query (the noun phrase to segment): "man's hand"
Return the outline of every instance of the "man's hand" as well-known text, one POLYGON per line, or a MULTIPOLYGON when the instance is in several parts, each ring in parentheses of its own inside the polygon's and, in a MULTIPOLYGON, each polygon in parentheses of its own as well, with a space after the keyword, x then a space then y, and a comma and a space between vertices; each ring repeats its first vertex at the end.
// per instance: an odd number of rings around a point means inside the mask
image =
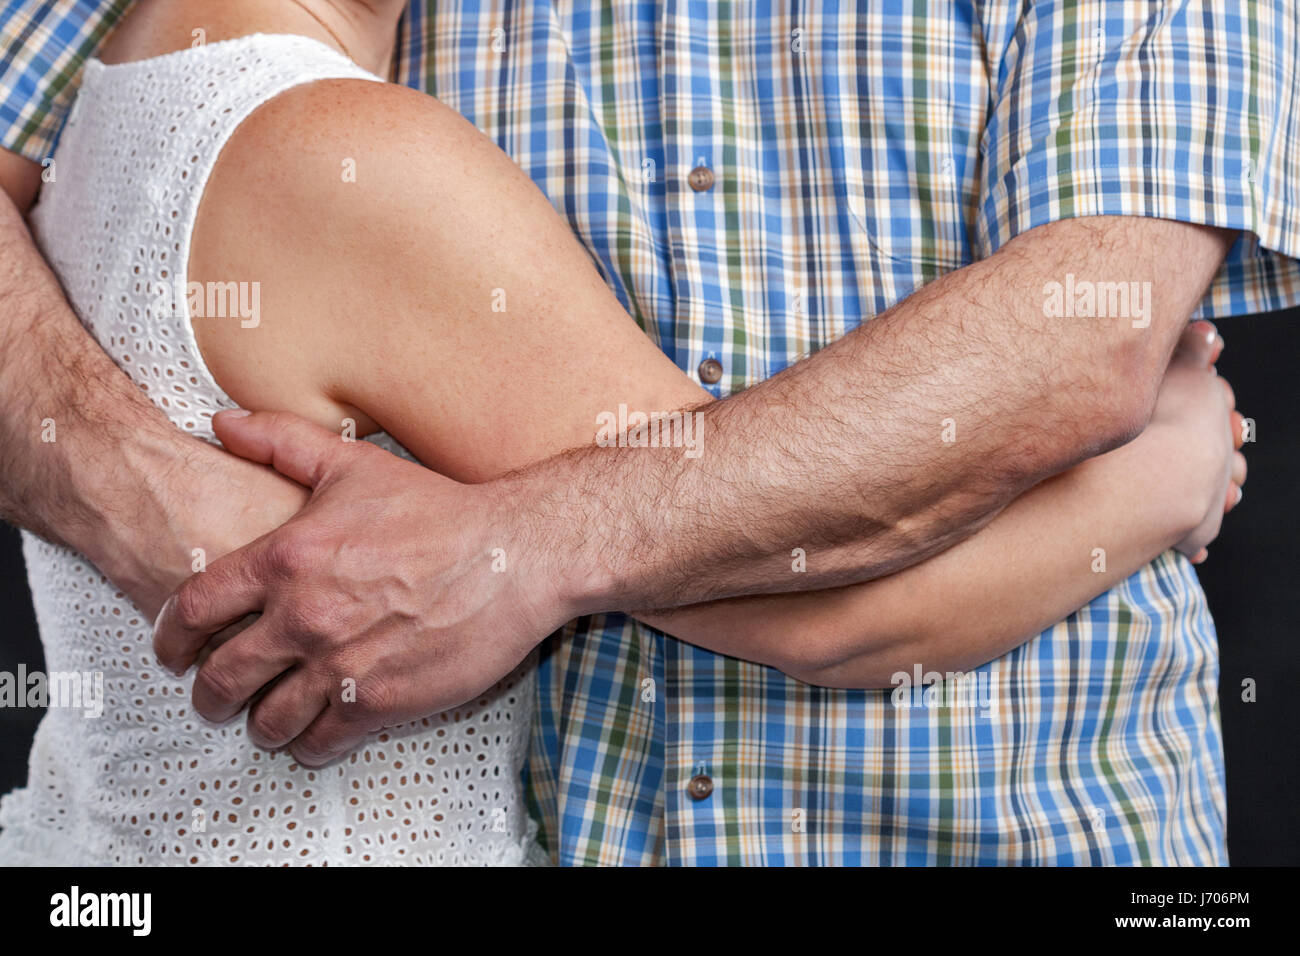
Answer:
POLYGON ((517 666, 537 642, 579 612, 554 587, 558 578, 539 562, 549 551, 534 544, 528 505, 500 497, 500 484, 461 485, 365 442, 344 442, 340 436, 290 415, 224 413, 217 418, 218 435, 236 454, 268 464, 313 490, 308 506, 283 526, 189 579, 167 602, 155 626, 155 648, 163 665, 181 673, 195 662, 213 634, 260 610, 262 617, 220 645, 202 663, 194 684, 194 707, 205 717, 218 723, 234 716, 263 688, 272 684, 248 715, 250 738, 269 749, 287 745, 301 763, 317 766, 349 750, 370 732, 454 707, 474 697, 517 666))

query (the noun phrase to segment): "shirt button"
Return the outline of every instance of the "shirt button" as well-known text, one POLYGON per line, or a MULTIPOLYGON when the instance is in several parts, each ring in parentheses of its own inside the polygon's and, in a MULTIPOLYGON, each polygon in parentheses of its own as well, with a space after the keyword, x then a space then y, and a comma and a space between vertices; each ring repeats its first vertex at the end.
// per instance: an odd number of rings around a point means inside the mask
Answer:
POLYGON ((709 776, 700 774, 693 777, 689 782, 687 789, 689 796, 693 799, 698 801, 708 798, 713 791, 713 782, 709 776))
POLYGON ((723 368, 721 364, 718 360, 711 358, 707 358, 701 362, 698 368, 698 374, 702 383, 711 385, 716 384, 721 380, 723 373, 723 368))
POLYGON ((714 184, 714 175, 711 169, 705 166, 697 166, 689 172, 688 179, 689 185, 694 191, 699 192, 705 191, 711 188, 714 184))

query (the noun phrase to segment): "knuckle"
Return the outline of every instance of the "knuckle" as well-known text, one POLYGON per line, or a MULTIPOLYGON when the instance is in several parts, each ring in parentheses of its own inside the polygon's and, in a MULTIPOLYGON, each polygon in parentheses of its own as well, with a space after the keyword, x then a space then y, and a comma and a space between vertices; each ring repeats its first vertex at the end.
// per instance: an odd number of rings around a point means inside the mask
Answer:
POLYGON ((318 654, 321 641, 332 633, 336 617, 331 611, 330 601, 301 595, 295 595, 277 608, 277 623, 282 631, 313 654, 318 654))
POLYGON ((239 689, 239 669, 228 663, 224 657, 212 656, 204 663, 195 678, 195 690, 205 697, 220 703, 228 705, 240 702, 239 689))
POLYGON ((171 610, 176 622, 185 630, 197 630, 207 622, 210 605, 198 578, 184 583, 175 593, 171 610))
POLYGON ((306 522, 292 522, 273 534, 267 542, 264 556, 273 571, 286 578, 299 578, 321 563, 315 558, 323 546, 319 536, 306 522))
POLYGON ((248 720, 249 733, 257 740, 262 741, 273 746, 277 746, 291 739, 293 729, 290 724, 290 715, 278 709, 272 704, 264 702, 253 709, 248 720))
POLYGON ((291 743, 290 751, 298 762, 308 766, 317 766, 326 762, 332 758, 338 746, 335 735, 325 730, 310 728, 291 743))
POLYGON ((343 704, 343 716, 352 723, 368 726, 377 722, 381 722, 396 710, 398 695, 394 684, 386 677, 374 675, 357 677, 356 686, 355 703, 343 704))

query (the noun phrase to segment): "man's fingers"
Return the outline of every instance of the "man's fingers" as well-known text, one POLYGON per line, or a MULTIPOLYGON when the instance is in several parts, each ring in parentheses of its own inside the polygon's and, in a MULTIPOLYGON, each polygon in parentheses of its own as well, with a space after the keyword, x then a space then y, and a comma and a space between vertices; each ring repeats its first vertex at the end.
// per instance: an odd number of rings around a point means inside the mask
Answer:
POLYGON ((313 721, 307 729, 290 743, 288 749, 298 762, 309 767, 320 766, 351 750, 367 737, 368 731, 355 722, 346 719, 342 709, 348 706, 335 700, 313 721))
POLYGON ((261 617, 261 613, 253 613, 246 616, 212 635, 207 644, 198 652, 195 663, 201 665, 211 653, 256 622, 261 617))
POLYGON ((199 668, 194 681, 192 699, 196 711, 206 719, 215 723, 222 723, 237 714, 260 689, 294 666, 297 661, 294 649, 277 636, 262 619, 215 650, 199 668))
POLYGON ((268 749, 277 749, 284 746, 302 734, 328 706, 328 694, 319 682, 319 678, 299 667, 288 672, 260 699, 253 703, 248 716, 248 733, 251 740, 259 746, 268 749))
POLYGON ((174 673, 182 673, 194 663, 200 651, 214 635, 250 614, 262 611, 267 593, 264 574, 258 571, 266 564, 264 538, 221 558, 206 569, 185 581, 166 601, 154 625, 154 649, 159 662, 174 673))
POLYGON ((339 435, 288 412, 262 412, 248 413, 241 410, 229 410, 218 413, 213 419, 214 431, 225 447, 241 457, 272 466, 278 472, 303 485, 314 488, 327 478, 333 468, 355 455, 359 448, 368 447, 360 442, 344 442, 339 435))

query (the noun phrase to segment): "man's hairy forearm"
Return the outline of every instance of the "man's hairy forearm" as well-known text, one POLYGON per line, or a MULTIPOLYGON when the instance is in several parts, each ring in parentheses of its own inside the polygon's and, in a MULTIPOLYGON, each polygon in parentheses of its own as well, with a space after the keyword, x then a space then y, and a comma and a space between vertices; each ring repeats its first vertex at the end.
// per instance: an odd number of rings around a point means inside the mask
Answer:
POLYGON ((977 530, 1013 498, 1042 479, 1131 439, 1144 427, 1176 338, 1230 245, 1227 233, 1166 221, 1110 218, 1066 221, 1029 232, 989 259, 945 276, 816 355, 732 398, 702 407, 703 455, 692 460, 678 449, 582 448, 510 477, 512 501, 530 503, 540 548, 564 540, 555 574, 570 582, 575 606, 584 610, 668 607, 745 594, 836 586, 880 577, 941 551, 977 530), (1044 286, 1069 274, 1092 281, 1151 283, 1146 317, 1052 318, 1044 314, 1044 286))
POLYGON ((0 378, 0 517, 49 539, 82 551, 123 586, 151 574, 142 562, 159 558, 124 545, 133 530, 157 526, 158 491, 175 468, 184 467, 186 452, 203 447, 175 431, 157 409, 117 367, 79 323, 9 197, 0 192, 0 378))

